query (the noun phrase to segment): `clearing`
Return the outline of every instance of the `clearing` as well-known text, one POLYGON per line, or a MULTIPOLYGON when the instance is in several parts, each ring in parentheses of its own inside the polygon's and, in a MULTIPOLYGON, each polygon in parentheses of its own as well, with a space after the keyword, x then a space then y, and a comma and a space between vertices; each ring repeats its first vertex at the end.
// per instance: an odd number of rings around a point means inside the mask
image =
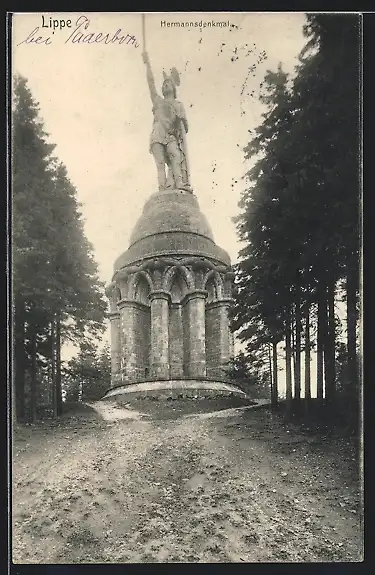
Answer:
POLYGON ((221 400, 184 400, 160 401, 140 400, 121 406, 108 400, 78 407, 58 420, 18 426, 14 433, 12 483, 13 513, 12 555, 14 563, 150 563, 291 562, 358 562, 363 560, 362 516, 360 503, 359 450, 355 438, 311 432, 303 428, 283 423, 282 418, 265 408, 245 409, 221 400), (230 411, 216 411, 230 407, 230 411))

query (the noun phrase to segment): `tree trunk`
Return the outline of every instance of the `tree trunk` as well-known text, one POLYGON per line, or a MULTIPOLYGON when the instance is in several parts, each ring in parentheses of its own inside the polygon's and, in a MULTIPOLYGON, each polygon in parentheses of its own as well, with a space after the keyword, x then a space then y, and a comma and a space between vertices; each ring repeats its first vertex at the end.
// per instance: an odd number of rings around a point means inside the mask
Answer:
POLYGON ((310 332, 310 307, 307 303, 305 314, 305 383, 305 396, 306 404, 310 403, 311 397, 311 369, 310 365, 311 357, 310 332))
POLYGON ((324 334, 326 326, 326 307, 325 290, 322 289, 320 295, 318 302, 317 321, 318 321, 317 330, 317 398, 321 400, 323 399, 324 375, 324 334))
POLYGON ((52 406, 52 410, 54 419, 57 415, 57 404, 56 381, 56 355, 55 332, 55 318, 51 322, 51 332, 50 330, 51 338, 51 374, 52 406))
POLYGON ((329 396, 329 391, 326 389, 329 387, 330 373, 330 360, 331 358, 329 350, 329 331, 328 308, 328 299, 327 286, 325 286, 324 299, 324 307, 322 307, 323 321, 323 345, 324 367, 324 396, 327 401, 327 392, 329 396))
POLYGON ((287 414, 290 414, 292 409, 292 361, 291 338, 291 333, 290 312, 287 318, 287 322, 285 336, 285 352, 286 374, 286 400, 287 414))
POLYGON ((295 398, 299 403, 301 396, 301 316, 300 299, 298 294, 295 307, 295 327, 296 331, 295 342, 296 346, 295 353, 295 398))
POLYGON ((31 385, 30 390, 31 416, 33 424, 34 422, 35 424, 38 418, 37 409, 37 341, 36 330, 35 325, 31 325, 30 342, 31 362, 30 381, 31 385))
POLYGON ((296 371, 296 358, 295 329, 295 314, 294 307, 292 307, 291 322, 291 349, 293 368, 293 380, 292 382, 293 396, 295 399, 295 393, 296 371))
POLYGON ((61 375, 61 323, 59 318, 57 318, 56 325, 56 339, 55 343, 56 349, 56 412, 59 417, 62 413, 62 398, 61 375))
POLYGON ((277 361, 277 342, 274 340, 272 344, 272 352, 273 374, 273 383, 271 393, 271 402, 272 408, 276 408, 278 403, 278 384, 277 361))
POLYGON ((327 286, 327 309, 328 313, 327 324, 325 348, 326 383, 326 401, 330 406, 334 406, 335 396, 335 389, 336 385, 335 378, 335 319, 335 282, 331 277, 327 286))
MULTIPOLYGON (((15 334, 14 359, 14 366, 15 370, 14 377, 15 398, 16 408, 16 416, 18 420, 23 420, 25 416, 25 349, 24 334, 15 334)), ((24 332, 24 325, 22 325, 22 332, 24 332)))
POLYGON ((268 344, 268 350, 269 368, 269 376, 270 382, 271 396, 272 394, 273 383, 272 370, 272 351, 271 344, 268 344))
POLYGON ((15 394, 14 401, 15 399, 16 419, 23 420, 25 416, 25 372, 26 366, 25 343, 25 317, 24 304, 16 300, 13 327, 14 325, 14 349, 13 364, 14 370, 13 379, 14 383, 13 388, 15 394))
MULTIPOLYGON (((9 387, 8 393, 10 393, 11 401, 9 405, 11 415, 10 419, 13 430, 17 422, 17 403, 16 396, 17 398, 16 389, 16 374, 13 372, 11 379, 11 384, 9 387)), ((15 345, 13 345, 12 350, 12 363, 15 367, 15 345)))
POLYGON ((351 397, 356 397, 358 386, 358 375, 357 358, 356 325, 356 315, 357 293, 357 278, 354 270, 348 268, 348 273, 346 282, 347 326, 347 369, 349 390, 351 397))

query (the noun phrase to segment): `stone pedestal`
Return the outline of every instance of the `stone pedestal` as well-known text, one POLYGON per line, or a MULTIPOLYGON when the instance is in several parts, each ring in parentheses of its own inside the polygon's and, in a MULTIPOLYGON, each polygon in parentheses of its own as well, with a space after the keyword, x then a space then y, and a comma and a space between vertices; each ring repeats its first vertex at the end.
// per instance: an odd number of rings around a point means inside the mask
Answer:
POLYGON ((167 190, 150 195, 130 237, 130 247, 115 261, 115 272, 106 294, 111 300, 111 328, 112 386, 118 385, 120 377, 122 385, 148 380, 170 380, 184 378, 197 381, 207 378, 225 379, 225 365, 233 354, 233 340, 229 328, 228 309, 231 303, 227 297, 231 292, 231 268, 229 255, 215 244, 208 221, 200 211, 197 197, 192 193, 176 190, 167 190))

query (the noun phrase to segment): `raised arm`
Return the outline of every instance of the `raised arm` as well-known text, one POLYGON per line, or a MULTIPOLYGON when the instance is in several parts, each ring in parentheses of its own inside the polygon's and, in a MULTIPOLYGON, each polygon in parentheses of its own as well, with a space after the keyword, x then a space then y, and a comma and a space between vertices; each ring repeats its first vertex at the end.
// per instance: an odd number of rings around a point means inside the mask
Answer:
POLYGON ((148 83, 152 102, 156 99, 157 95, 154 78, 151 67, 147 51, 142 53, 143 60, 146 65, 146 75, 148 83))

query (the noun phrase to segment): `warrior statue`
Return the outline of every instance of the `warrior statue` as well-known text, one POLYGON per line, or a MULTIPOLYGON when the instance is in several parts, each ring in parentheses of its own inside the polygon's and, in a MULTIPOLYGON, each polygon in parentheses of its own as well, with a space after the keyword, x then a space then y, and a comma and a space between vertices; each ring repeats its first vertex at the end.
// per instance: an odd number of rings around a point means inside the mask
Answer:
POLYGON ((154 120, 150 140, 150 151, 154 157, 157 169, 159 190, 176 189, 191 191, 189 179, 189 171, 186 141, 186 134, 189 129, 183 104, 176 99, 176 88, 180 83, 179 74, 175 68, 171 69, 170 77, 163 72, 164 78, 162 89, 162 98, 156 91, 154 78, 147 52, 144 51, 142 55, 147 71, 147 77, 153 108, 154 120), (166 164, 169 168, 167 177, 165 169, 166 164))

